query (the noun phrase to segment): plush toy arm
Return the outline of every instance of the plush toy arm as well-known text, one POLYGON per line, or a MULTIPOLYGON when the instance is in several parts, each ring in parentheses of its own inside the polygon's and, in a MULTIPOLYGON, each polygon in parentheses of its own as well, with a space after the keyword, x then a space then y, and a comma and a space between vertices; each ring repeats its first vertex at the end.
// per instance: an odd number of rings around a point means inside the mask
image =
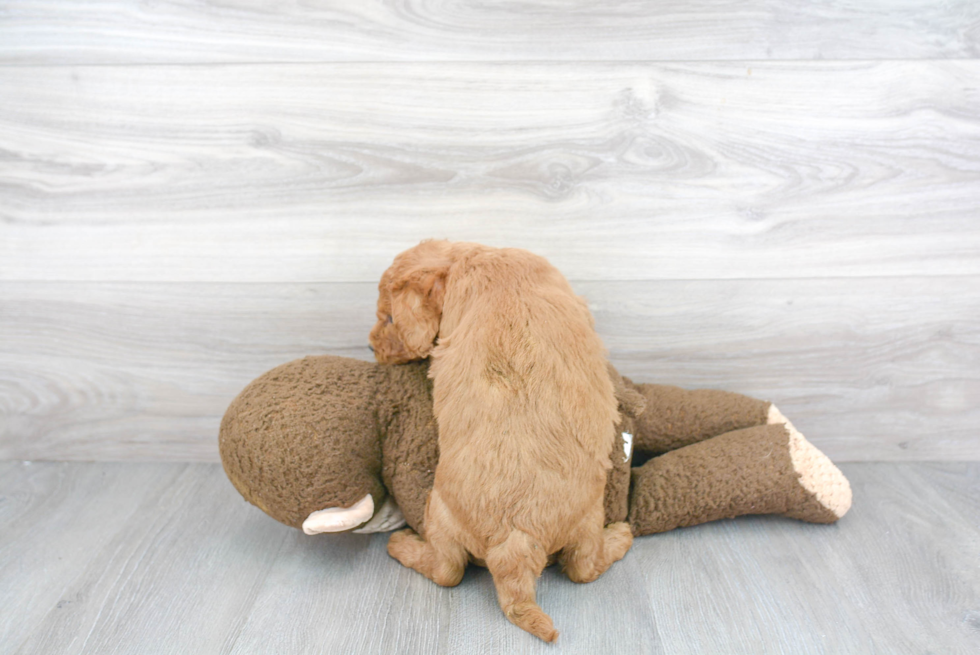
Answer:
POLYGON ((633 447, 636 452, 650 455, 664 453, 708 439, 727 432, 767 424, 770 403, 734 393, 714 390, 687 390, 672 386, 651 384, 637 384, 624 377, 626 387, 638 392, 645 400, 645 408, 636 420, 633 447))
POLYGON ((635 535, 651 534, 719 519, 752 514, 778 514, 814 523, 832 523, 845 514, 851 505, 851 488, 838 468, 789 424, 774 423, 731 432, 671 451, 633 469, 629 516, 628 520, 635 535))

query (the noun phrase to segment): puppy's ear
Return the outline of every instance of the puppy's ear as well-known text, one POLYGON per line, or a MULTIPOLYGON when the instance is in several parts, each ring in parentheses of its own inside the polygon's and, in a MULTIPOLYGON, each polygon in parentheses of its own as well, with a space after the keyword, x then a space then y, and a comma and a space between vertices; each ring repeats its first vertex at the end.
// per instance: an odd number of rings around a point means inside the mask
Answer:
POLYGON ((421 359, 427 357, 433 348, 440 326, 445 289, 445 284, 448 268, 420 268, 406 272, 392 287, 392 313, 394 326, 398 331, 407 354, 412 359, 421 359))
POLYGON ((428 270, 420 272, 418 282, 418 289, 427 299, 433 306, 437 307, 441 315, 445 292, 445 283, 448 269, 438 269, 436 270, 428 270))
POLYGON ((448 241, 438 240, 424 240, 414 250, 415 259, 402 277, 409 283, 414 285, 419 294, 439 308, 440 314, 443 303, 446 279, 452 262, 450 253, 451 245, 448 241))

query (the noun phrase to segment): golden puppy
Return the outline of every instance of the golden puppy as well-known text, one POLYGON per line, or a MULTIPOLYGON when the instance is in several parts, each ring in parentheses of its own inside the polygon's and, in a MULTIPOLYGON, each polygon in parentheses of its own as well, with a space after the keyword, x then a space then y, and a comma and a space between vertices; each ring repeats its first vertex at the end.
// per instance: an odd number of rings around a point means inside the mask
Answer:
POLYGON ((515 624, 550 643, 558 636, 550 618, 535 602, 535 584, 551 554, 558 552, 566 574, 575 582, 591 582, 625 554, 633 540, 628 524, 618 523, 604 529, 603 497, 618 414, 603 348, 585 301, 575 296, 566 279, 544 259, 526 251, 428 240, 398 256, 379 284, 378 321, 369 338, 379 363, 399 363, 431 356, 435 415, 438 421, 440 458, 425 515, 425 541, 409 529, 392 534, 387 551, 402 563, 446 587, 459 584, 469 557, 484 561, 492 574, 504 614, 515 624))

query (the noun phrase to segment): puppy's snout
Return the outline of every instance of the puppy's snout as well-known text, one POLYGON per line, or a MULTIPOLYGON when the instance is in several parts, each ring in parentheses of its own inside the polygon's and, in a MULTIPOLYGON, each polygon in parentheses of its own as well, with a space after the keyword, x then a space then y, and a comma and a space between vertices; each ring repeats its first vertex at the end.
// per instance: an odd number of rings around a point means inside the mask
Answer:
POLYGON ((370 344, 368 344, 368 346, 369 350, 373 353, 375 352, 375 348, 370 344))

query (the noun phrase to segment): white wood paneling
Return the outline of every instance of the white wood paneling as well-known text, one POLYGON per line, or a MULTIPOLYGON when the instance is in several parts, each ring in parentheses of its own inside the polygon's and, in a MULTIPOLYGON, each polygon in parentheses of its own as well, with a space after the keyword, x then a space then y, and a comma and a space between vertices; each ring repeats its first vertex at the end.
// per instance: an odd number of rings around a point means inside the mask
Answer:
POLYGON ((980 274, 980 61, 865 63, 588 64, 294 65, 133 67, 0 67, 0 190, 0 280, 273 281, 375 281, 394 254, 424 237, 439 236, 530 248, 548 257, 571 279, 707 279, 980 274))
POLYGON ((425 237, 441 237, 528 248, 546 256, 589 296, 615 364, 638 379, 735 390, 775 400, 815 442, 838 460, 980 458, 977 318, 980 306, 980 2, 927 0, 734 3, 715 0, 520 2, 173 2, 30 0, 0 4, 0 457, 214 461, 217 422, 231 398, 255 375, 297 356, 328 352, 362 357, 378 277, 396 253, 425 237))
POLYGON ((643 2, 624 0, 539 0, 534 2, 330 1, 223 0, 219 2, 34 0, 5 3, 0 14, 0 62, 24 64, 301 61, 686 60, 752 59, 914 59, 976 57, 980 51, 980 6, 973 0, 860 0, 737 2, 721 0, 662 0, 643 2))
MULTIPOLYGON (((575 283, 576 289, 590 300, 598 328, 618 369, 635 380, 732 390, 774 401, 815 444, 838 460, 913 460, 980 459, 975 427, 980 419, 980 277, 616 282, 575 283)), ((275 365, 309 354, 336 354, 370 360, 365 338, 374 320, 375 284, 86 284, 13 282, 0 285, 0 458, 217 461, 217 430, 223 410, 247 383, 275 365)))
POLYGON ((639 381, 657 381, 693 388, 709 387, 736 391, 775 402, 798 428, 833 458, 841 460, 921 460, 980 459, 980 443, 975 426, 980 424, 980 310, 980 277, 946 277, 686 282, 595 284, 593 307, 599 329, 620 372, 639 381))

